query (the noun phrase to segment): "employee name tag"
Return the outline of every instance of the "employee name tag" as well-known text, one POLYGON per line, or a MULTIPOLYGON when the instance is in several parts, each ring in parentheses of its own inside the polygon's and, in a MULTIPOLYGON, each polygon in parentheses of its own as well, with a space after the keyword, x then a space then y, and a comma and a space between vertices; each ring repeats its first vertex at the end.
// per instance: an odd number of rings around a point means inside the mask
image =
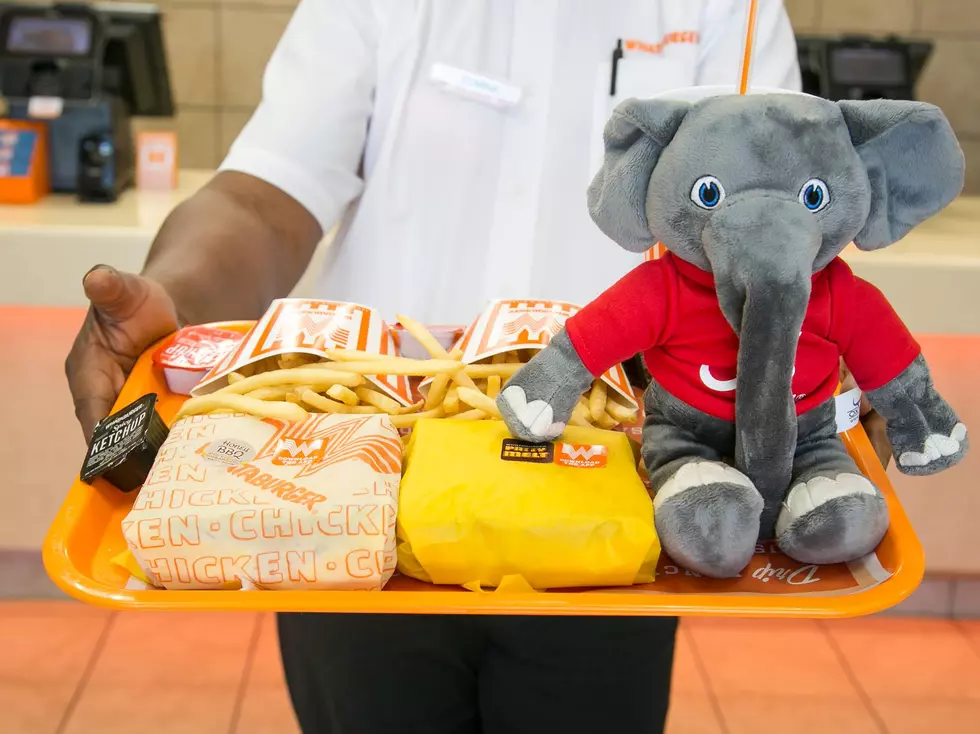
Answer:
POLYGON ((859 388, 855 388, 836 397, 835 401, 836 405, 836 417, 837 429, 839 433, 843 433, 857 426, 860 421, 860 408, 862 393, 859 388))
POLYGON ((437 63, 431 68, 430 78, 433 83, 446 91, 478 101, 499 108, 508 108, 516 106, 521 98, 521 89, 515 85, 444 64, 437 63))

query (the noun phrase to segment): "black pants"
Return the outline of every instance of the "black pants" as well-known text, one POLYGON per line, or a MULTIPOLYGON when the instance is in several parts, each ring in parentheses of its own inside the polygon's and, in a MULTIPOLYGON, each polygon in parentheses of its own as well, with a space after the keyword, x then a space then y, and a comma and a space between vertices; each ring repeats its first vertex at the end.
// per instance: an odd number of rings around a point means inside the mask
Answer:
POLYGON ((632 734, 661 734, 666 718, 677 620, 646 618, 362 616, 311 614, 280 614, 278 624, 285 675, 303 734, 514 734, 624 732, 632 734))

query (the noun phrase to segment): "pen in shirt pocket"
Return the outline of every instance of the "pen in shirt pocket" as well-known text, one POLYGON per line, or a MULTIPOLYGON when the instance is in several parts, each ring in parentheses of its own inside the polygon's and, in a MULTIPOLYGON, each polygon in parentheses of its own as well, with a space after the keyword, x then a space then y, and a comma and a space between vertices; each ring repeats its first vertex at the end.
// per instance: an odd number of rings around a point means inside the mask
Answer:
POLYGON ((618 63, 623 57, 622 39, 617 39, 616 46, 612 53, 610 87, 610 96, 613 97, 616 95, 617 79, 618 63))

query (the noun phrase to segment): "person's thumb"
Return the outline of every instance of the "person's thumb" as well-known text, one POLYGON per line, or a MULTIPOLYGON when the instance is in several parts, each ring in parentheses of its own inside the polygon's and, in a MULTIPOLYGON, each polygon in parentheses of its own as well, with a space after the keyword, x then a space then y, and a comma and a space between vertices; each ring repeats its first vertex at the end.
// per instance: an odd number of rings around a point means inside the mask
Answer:
POLYGON ((107 265, 99 265, 87 273, 83 280, 83 289, 92 306, 110 320, 123 320, 132 316, 146 298, 146 283, 139 276, 121 272, 107 265))

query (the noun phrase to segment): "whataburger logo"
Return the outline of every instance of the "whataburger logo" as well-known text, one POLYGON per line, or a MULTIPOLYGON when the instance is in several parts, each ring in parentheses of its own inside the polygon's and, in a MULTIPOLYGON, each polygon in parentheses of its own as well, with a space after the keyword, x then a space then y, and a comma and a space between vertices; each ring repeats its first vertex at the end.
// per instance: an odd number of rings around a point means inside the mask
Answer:
POLYGON ((313 463, 317 461, 322 461, 326 446, 326 442, 322 439, 317 439, 306 441, 285 438, 280 439, 272 460, 274 464, 287 466, 313 463))
POLYGON ((363 432, 364 428, 373 421, 372 417, 350 418, 341 421, 331 420, 331 415, 314 415, 303 422, 289 423, 267 418, 265 422, 276 427, 276 431, 256 456, 255 461, 269 458, 274 465, 285 466, 301 466, 295 478, 312 475, 329 466, 349 460, 362 461, 376 472, 384 474, 401 474, 402 444, 397 438, 387 435, 379 435, 375 431, 363 432))
POLYGON ((607 462, 608 450, 605 445, 583 445, 560 443, 556 445, 555 464, 579 468, 600 468, 605 466, 607 462))
POLYGON ((628 39, 624 40, 624 48, 628 51, 637 51, 652 54, 658 54, 662 53, 666 46, 673 44, 696 44, 700 42, 699 32, 695 31, 679 31, 665 34, 659 43, 649 43, 635 39, 628 39))
POLYGON ((531 313, 524 313, 504 325, 503 332, 508 337, 512 337, 514 341, 518 341, 517 336, 526 331, 528 343, 546 343, 562 329, 562 323, 549 313, 536 319, 531 313))
POLYGON ((507 437, 502 443, 500 457, 502 461, 540 464, 552 464, 575 468, 601 468, 606 466, 608 457, 608 447, 601 445, 573 444, 558 442, 531 443, 507 437))

